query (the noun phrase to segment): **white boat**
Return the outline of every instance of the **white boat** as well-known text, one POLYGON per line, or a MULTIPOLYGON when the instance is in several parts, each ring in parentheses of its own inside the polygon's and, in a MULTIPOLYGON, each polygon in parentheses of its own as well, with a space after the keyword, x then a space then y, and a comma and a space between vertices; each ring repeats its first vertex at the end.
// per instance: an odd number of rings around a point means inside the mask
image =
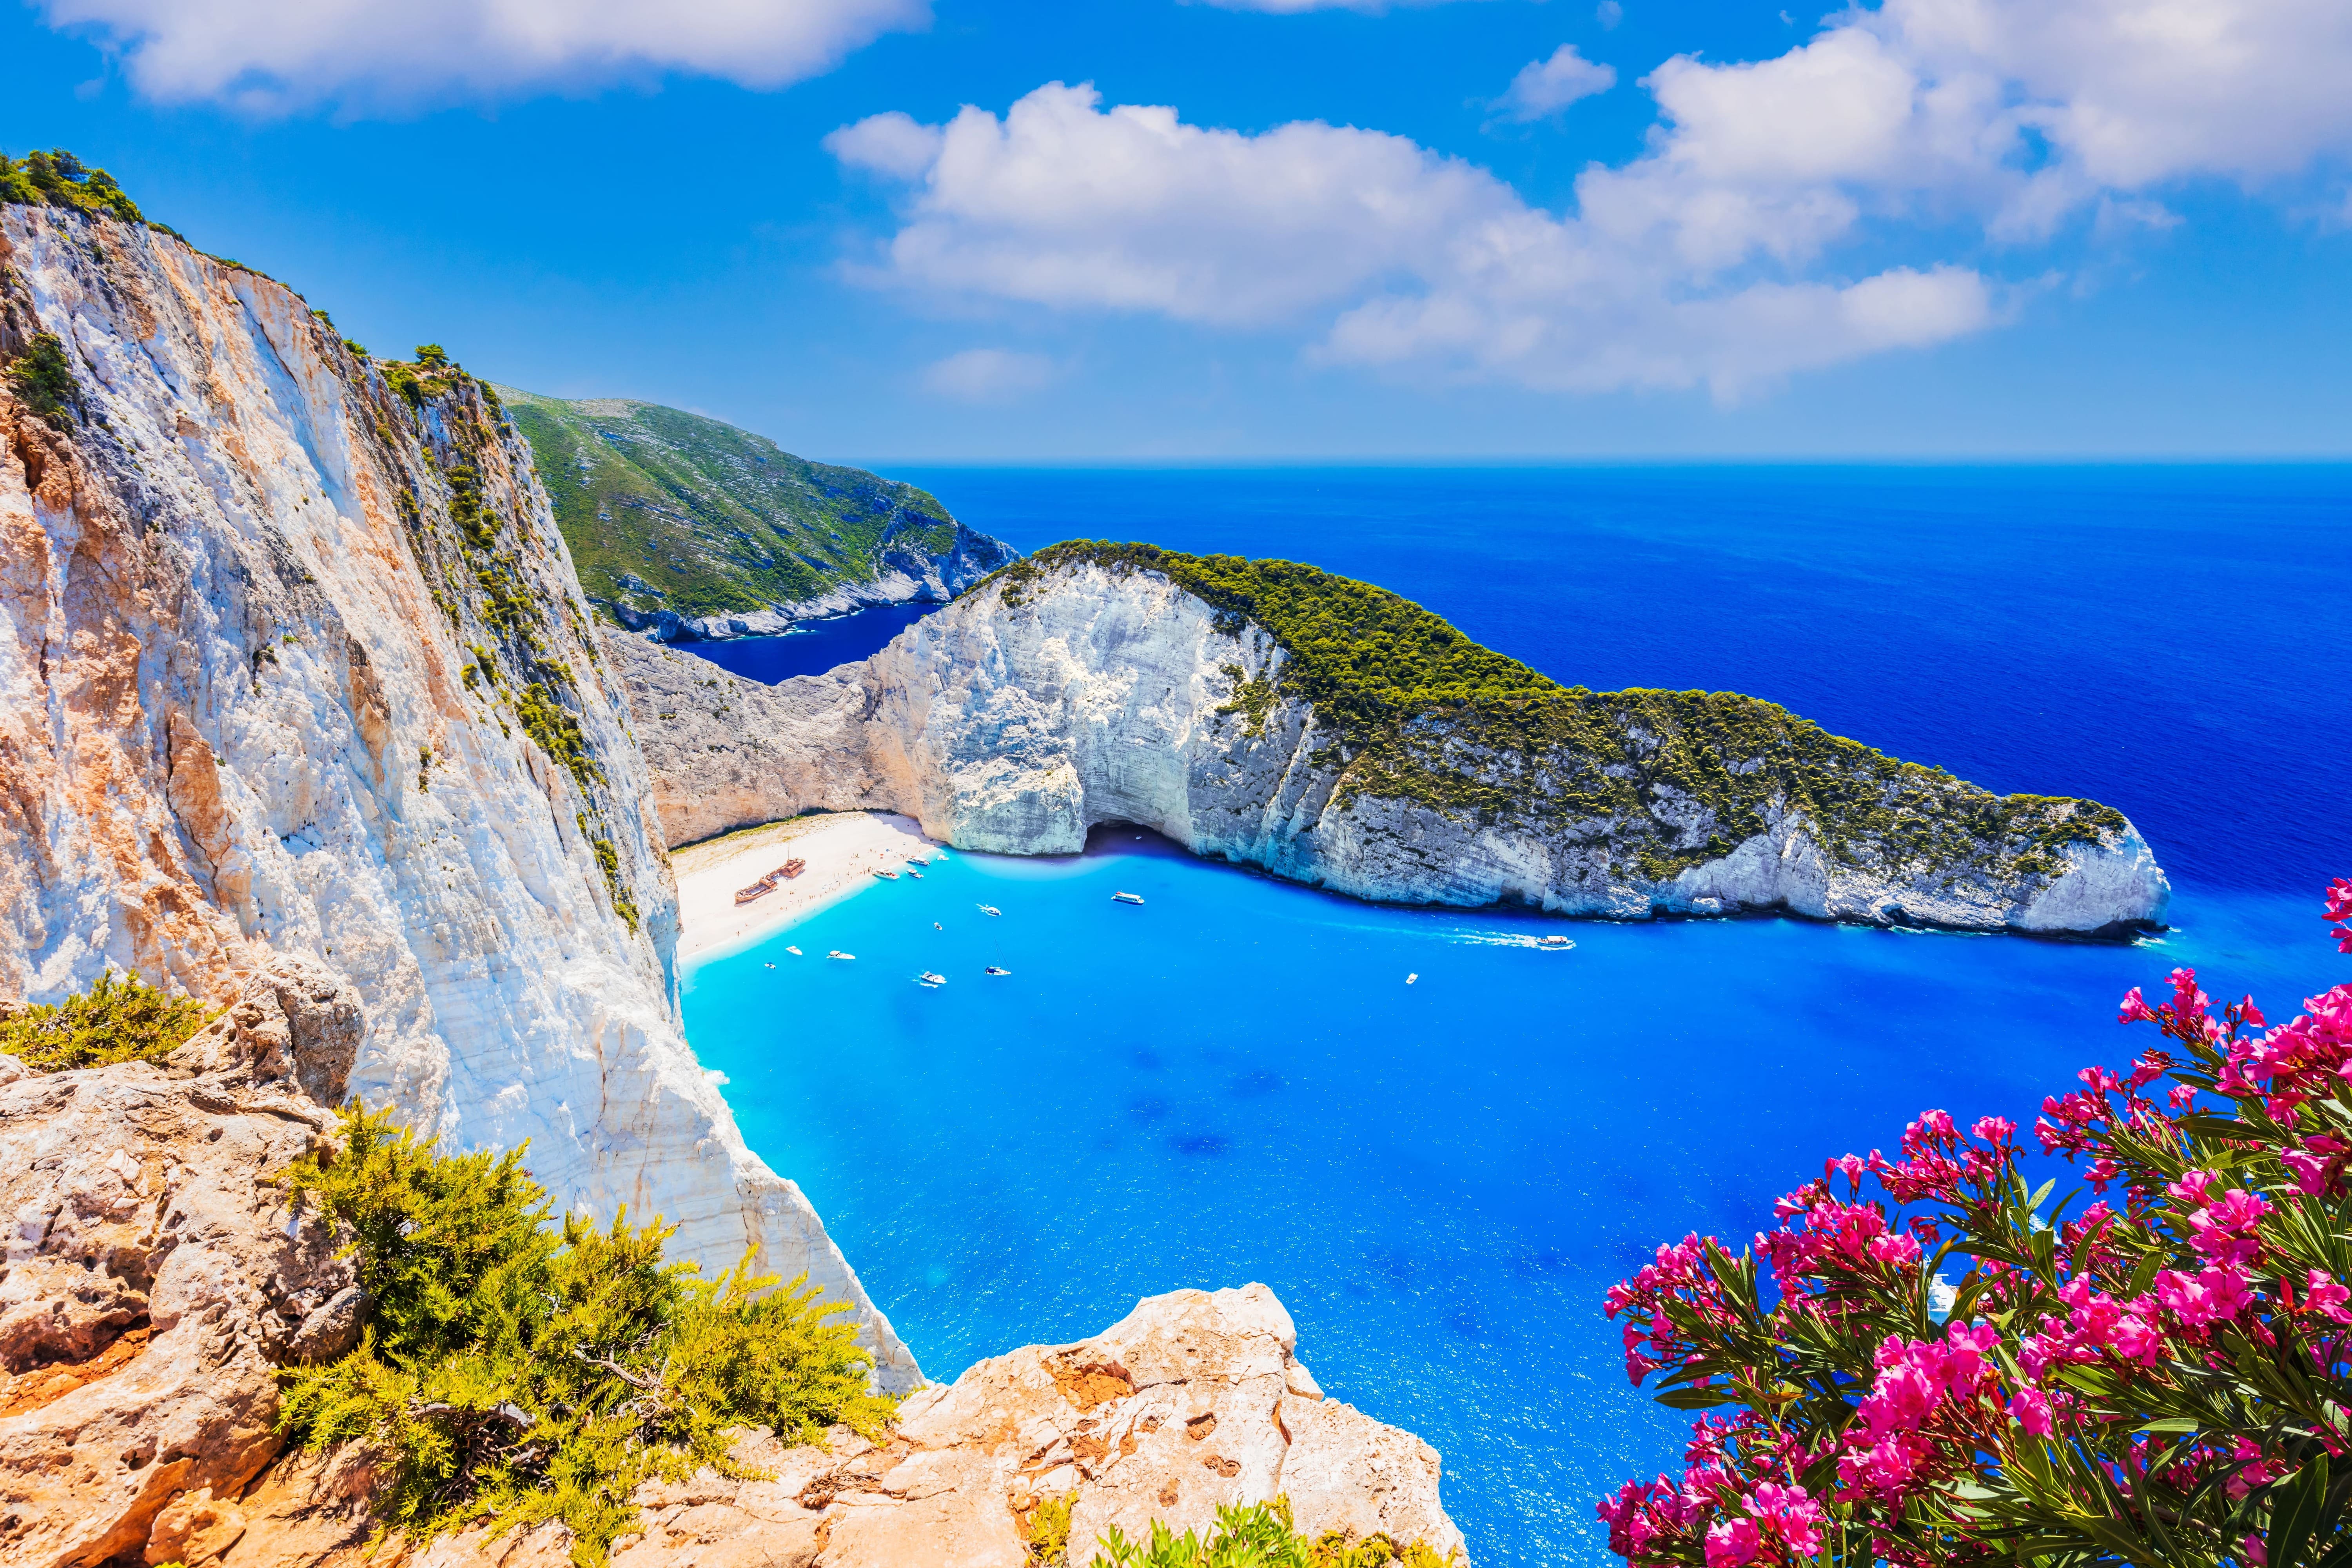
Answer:
POLYGON ((1003 911, 994 906, 984 904, 975 906, 985 915, 992 917, 999 917, 1003 911))
POLYGON ((882 879, 898 879, 899 874, 897 870, 886 869, 877 869, 872 872, 873 877, 882 879))
POLYGON ((797 956, 803 956, 803 951, 795 945, 788 945, 785 950, 789 953, 797 956))
POLYGON ((984 971, 985 974, 997 977, 1009 976, 1012 972, 1007 969, 993 965, 988 965, 984 971))
POLYGON ((854 961, 856 956, 854 953, 845 952, 838 950, 828 951, 827 958, 844 961, 854 961))
POLYGON ((1124 891, 1115 891, 1113 895, 1114 901, 1140 906, 1146 901, 1141 896, 1124 891))
POLYGON ((909 877, 918 879, 922 879, 924 874, 919 870, 909 868, 906 874, 909 877))
POLYGON ((934 988, 944 985, 947 982, 946 976, 924 971, 919 976, 919 983, 929 988, 934 988))
POLYGON ((1553 934, 1541 937, 1539 944, 1544 948, 1555 950, 1562 950, 1574 947, 1574 943, 1563 935, 1553 934))
POLYGON ((908 864, 913 867, 924 867, 929 864, 929 860, 919 857, 909 856, 905 858, 908 864))
POLYGON ((1416 983, 1418 978, 1417 973, 1409 973, 1404 983, 1408 984, 1412 984, 1416 983))

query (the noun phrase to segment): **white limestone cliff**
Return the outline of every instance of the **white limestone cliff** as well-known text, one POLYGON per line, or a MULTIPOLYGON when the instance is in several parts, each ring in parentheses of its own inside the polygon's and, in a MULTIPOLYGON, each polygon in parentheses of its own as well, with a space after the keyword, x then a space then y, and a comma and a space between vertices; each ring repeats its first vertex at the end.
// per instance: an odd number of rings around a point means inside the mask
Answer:
MULTIPOLYGON (((898 538, 898 522, 893 521, 881 540, 873 578, 837 583, 824 594, 772 604, 757 610, 690 617, 667 610, 647 611, 622 599, 606 605, 625 626, 646 631, 657 641, 716 640, 786 634, 803 622, 835 618, 868 609, 910 604, 942 605, 1016 556, 1001 542, 958 522, 949 547, 934 552, 898 538)), ((904 520, 919 527, 929 527, 931 519, 904 520)))
POLYGON ((350 1088, 465 1147, 530 1142, 531 1171, 563 1204, 662 1215, 681 1226, 676 1248, 720 1268, 757 1247, 766 1265, 855 1303, 888 1387, 917 1386, 920 1375, 799 1192, 753 1155, 682 1037, 673 971, 677 901, 643 764, 524 443, 469 377, 430 375, 407 397, 285 288, 142 226, 47 206, 0 208, 0 356, 21 353, 37 332, 60 339, 79 399, 70 424, 39 419, 0 382, 0 994, 57 999, 112 966, 219 1000, 273 952, 309 953, 351 983, 366 1016, 350 1088))
MULTIPOLYGON (((870 660, 765 688, 627 637, 609 638, 655 777, 654 804, 671 843, 811 808, 887 808, 917 816, 928 834, 961 847, 1024 855, 1076 852, 1097 824, 1131 822, 1160 832, 1193 851, 1370 900, 1467 906, 1512 902, 1565 914, 1614 918, 1776 911, 1841 921, 2053 934, 2110 934, 2162 923, 2169 886, 2144 840, 2127 822, 2051 850, 2047 868, 1989 844, 1948 865, 1923 866, 1874 841, 1833 854, 1820 824, 1780 798, 1726 852, 1646 877, 1621 852, 1629 824, 1505 812, 1488 818, 1351 784, 1348 748, 1307 703, 1277 689, 1287 654, 1262 626, 1225 617, 1159 572, 1054 563, 1014 596, 987 585, 908 629, 870 660), (1253 680, 1263 700, 1256 718, 1248 711, 1253 680)), ((1642 833, 1684 849, 1707 845, 1722 826, 1712 807, 1661 780, 1643 784, 1642 833)), ((1717 759, 1739 773, 1777 765, 1759 755, 1717 759)), ((2088 805, 2053 801, 2033 809, 2059 818, 2088 805)), ((1958 780, 1920 786, 1979 796, 1958 780)))

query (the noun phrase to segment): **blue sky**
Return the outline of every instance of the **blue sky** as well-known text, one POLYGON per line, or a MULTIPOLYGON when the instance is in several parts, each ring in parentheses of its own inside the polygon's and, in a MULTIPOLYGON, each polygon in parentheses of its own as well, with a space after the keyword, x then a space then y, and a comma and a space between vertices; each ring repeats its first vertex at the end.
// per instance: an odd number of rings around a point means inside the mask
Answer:
POLYGON ((634 395, 718 415, 813 456, 866 460, 1750 456, 2343 456, 2352 431, 2352 10, 2338 0, 1905 0, 1835 14, 1702 0, 1464 0, 1381 7, 1367 0, 42 0, 0 13, 0 149, 63 144, 112 171, 152 216, 299 289, 352 336, 389 353, 431 339, 491 378, 561 395, 634 395))

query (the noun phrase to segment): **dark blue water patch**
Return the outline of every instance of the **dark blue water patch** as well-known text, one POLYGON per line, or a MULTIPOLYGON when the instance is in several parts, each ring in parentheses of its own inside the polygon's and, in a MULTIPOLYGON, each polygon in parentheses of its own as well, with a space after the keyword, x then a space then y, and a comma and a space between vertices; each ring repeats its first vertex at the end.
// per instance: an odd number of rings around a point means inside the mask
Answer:
POLYGON ((875 608, 829 619, 803 623, 789 634, 715 641, 685 642, 674 645, 679 650, 701 657, 740 676, 772 685, 794 676, 822 674, 840 665, 870 658, 898 634, 940 606, 929 604, 908 604, 875 608))
POLYGON ((2129 814, 2169 870, 2211 885, 2307 891, 2352 868, 2352 812, 2343 811, 2333 762, 2352 725, 2352 689, 2324 653, 2321 632, 2352 594, 2352 468, 2342 465, 1927 467, 1710 466, 1485 469, 1036 470, 926 468, 907 473, 966 521, 1027 551, 1070 537, 1139 539, 1179 550, 1297 559, 1394 590, 1567 685, 1740 691, 1775 700, 1829 730, 1999 790, 2095 797, 2129 814))

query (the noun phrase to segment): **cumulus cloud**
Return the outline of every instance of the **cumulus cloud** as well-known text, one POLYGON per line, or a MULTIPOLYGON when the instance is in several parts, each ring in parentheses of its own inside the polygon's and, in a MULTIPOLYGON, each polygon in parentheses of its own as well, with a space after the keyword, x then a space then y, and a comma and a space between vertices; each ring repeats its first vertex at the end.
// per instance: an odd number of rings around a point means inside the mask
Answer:
POLYGON ((1603 92, 1614 85, 1618 77, 1613 68, 1584 58, 1573 44, 1564 44, 1547 59, 1531 62, 1519 70, 1494 108, 1505 118, 1524 123, 1543 120, 1586 98, 1603 92))
POLYGON ((1041 389, 1059 378, 1060 367, 1046 356, 996 348, 975 348, 949 355, 926 366, 921 377, 925 389, 937 395, 971 403, 985 403, 1024 396, 1041 389))
POLYGON ((580 84, 672 71, 707 75, 752 87, 772 88, 820 72, 885 31, 922 26, 929 21, 929 0, 35 0, 50 25, 94 28, 115 48, 138 90, 162 101, 221 100, 257 112, 283 111, 329 100, 361 105, 462 96, 489 96, 526 87, 580 84))
MULTIPOLYGON (((1677 56, 1643 79, 1660 115, 1640 156, 1585 171, 1565 214, 1536 208, 1487 172, 1381 132, 1299 121, 1252 135, 1186 123, 1168 106, 1105 106, 1091 88, 1047 84, 997 115, 971 106, 940 128, 887 115, 843 129, 831 142, 843 161, 904 184, 900 219, 862 275, 881 283, 1064 308, 1145 311, 1223 328, 1306 327, 1319 359, 1579 389, 1705 384, 1726 397, 1793 372, 1948 341, 1999 323, 2008 290, 1977 267, 1934 259, 1938 244, 2014 258, 2071 220, 2112 237, 2174 220, 2160 196, 2168 184, 2218 177, 2257 189, 2352 152, 2352 12, 2338 0, 1887 0, 1879 9, 1844 11, 1805 43, 1769 60, 1719 64, 1677 56)), ((1533 69, 1601 69, 1566 50, 1533 69)))

